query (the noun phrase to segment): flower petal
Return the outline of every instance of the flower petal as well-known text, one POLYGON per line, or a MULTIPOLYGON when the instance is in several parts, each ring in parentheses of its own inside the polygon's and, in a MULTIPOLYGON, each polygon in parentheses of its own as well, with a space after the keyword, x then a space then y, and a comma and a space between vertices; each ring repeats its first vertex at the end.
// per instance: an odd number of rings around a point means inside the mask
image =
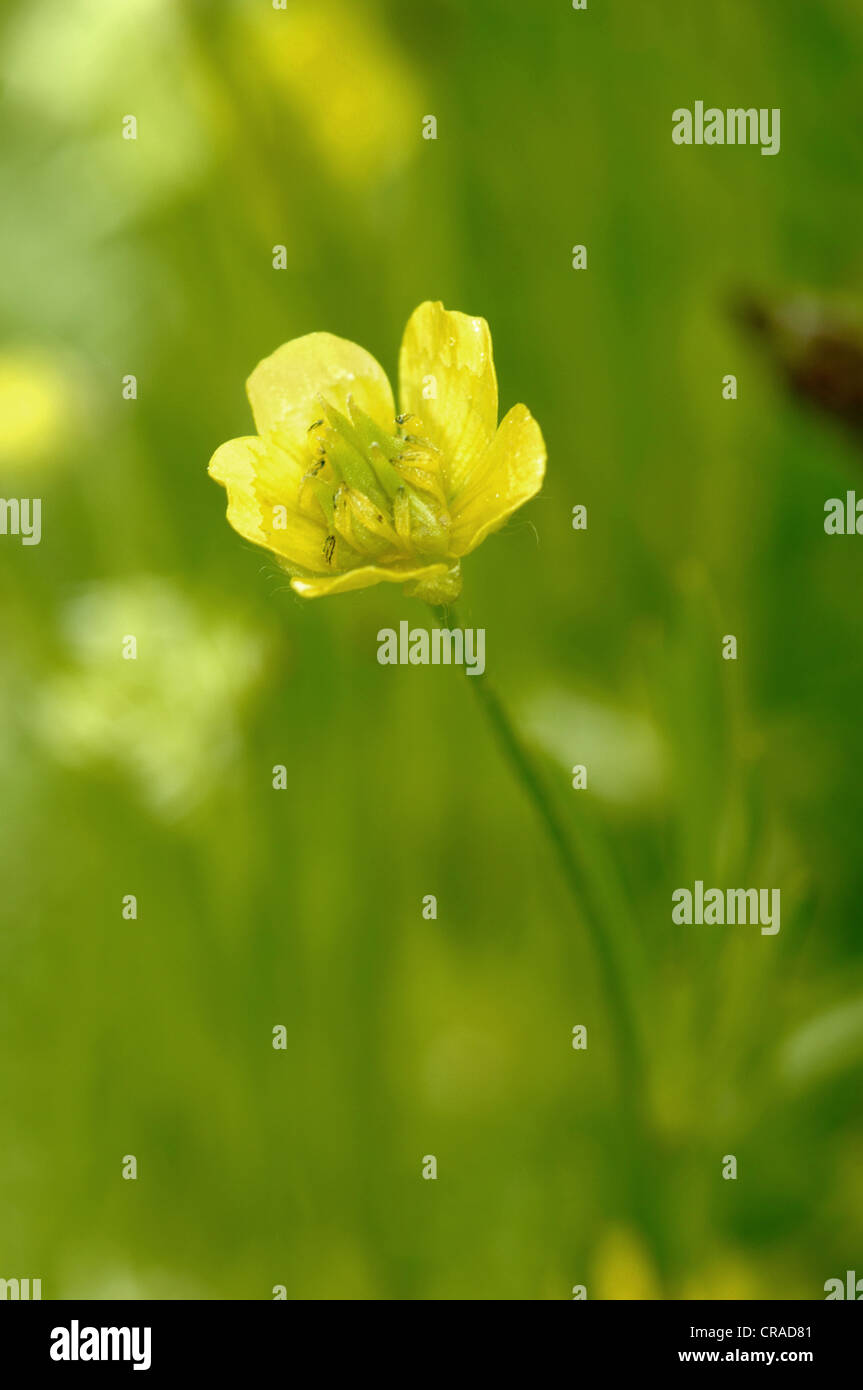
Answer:
POLYGON ((247 381, 247 391, 259 433, 265 437, 275 435, 279 443, 299 460, 305 461, 310 455, 308 427, 320 417, 320 397, 345 413, 349 395, 378 424, 391 431, 395 413, 391 386, 385 373, 373 356, 352 342, 325 332, 317 332, 289 341, 259 363, 247 381))
POLYGON ((545 472, 546 450, 540 428, 525 405, 520 404, 513 407, 503 419, 489 448, 475 470, 469 486, 462 494, 454 507, 450 543, 452 553, 462 556, 477 547, 490 533, 502 526, 510 515, 540 490, 545 472))
POLYGON ((405 329, 399 363, 401 409, 420 418, 423 432, 443 453, 442 463, 450 498, 455 497, 471 476, 472 469, 493 439, 497 422, 498 397, 490 331, 485 320, 445 309, 441 303, 427 301, 414 311, 405 329))
POLYGON ((382 582, 410 584, 407 593, 434 603, 442 603, 456 597, 461 584, 457 566, 441 563, 411 568, 385 567, 368 565, 327 577, 294 577, 290 584, 298 594, 308 598, 337 594, 372 586, 382 582))
POLYGON ((298 511, 296 506, 297 484, 297 466, 286 454, 255 436, 231 440, 219 447, 211 459, 208 472, 227 489, 228 496, 227 519, 232 527, 244 538, 268 549, 290 564, 306 569, 327 571, 327 564, 323 551, 326 529, 298 511))
POLYGON ((261 441, 255 437, 244 437, 231 440, 221 445, 211 457, 208 467, 209 475, 225 487, 228 495, 227 518, 230 525, 243 537, 260 545, 266 545, 266 539, 262 528, 260 509, 254 490, 256 464, 261 448, 261 441))

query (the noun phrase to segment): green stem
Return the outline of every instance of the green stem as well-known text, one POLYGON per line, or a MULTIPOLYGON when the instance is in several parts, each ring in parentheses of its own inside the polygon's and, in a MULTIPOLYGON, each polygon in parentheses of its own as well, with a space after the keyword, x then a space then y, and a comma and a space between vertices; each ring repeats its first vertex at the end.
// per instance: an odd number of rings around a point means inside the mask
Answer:
MULTIPOLYGON (((502 751, 543 825, 590 939, 598 964, 614 1029, 621 1089, 631 1115, 637 1119, 642 1111, 644 1094, 641 1052, 620 969, 611 939, 578 848, 574 845, 534 760, 486 676, 472 676, 469 680, 502 751)), ((439 626, 457 626, 457 619, 453 609, 432 608, 439 626)))

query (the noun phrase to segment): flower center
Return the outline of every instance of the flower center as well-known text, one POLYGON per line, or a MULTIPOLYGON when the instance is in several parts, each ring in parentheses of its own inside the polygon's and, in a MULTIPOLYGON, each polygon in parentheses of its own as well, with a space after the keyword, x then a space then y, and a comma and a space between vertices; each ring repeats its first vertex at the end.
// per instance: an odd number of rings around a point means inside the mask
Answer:
POLYGON ((322 514, 328 530, 323 552, 327 564, 337 568, 350 568, 364 560, 387 564, 417 556, 439 558, 446 555, 450 522, 438 449, 418 432, 422 427, 415 417, 397 416, 392 434, 382 429, 348 397, 348 416, 322 400, 319 417, 308 428, 310 466, 300 484, 299 503, 306 514, 319 521, 322 514))

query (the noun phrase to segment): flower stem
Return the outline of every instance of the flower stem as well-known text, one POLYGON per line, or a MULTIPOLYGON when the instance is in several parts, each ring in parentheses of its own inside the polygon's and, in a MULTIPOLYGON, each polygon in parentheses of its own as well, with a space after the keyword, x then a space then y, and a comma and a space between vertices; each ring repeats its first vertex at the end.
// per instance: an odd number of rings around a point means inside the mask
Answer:
MULTIPOLYGON (((642 1112, 644 1097, 641 1052, 620 968, 602 910, 598 904, 580 850, 575 846, 535 761, 486 676, 482 674, 469 679, 498 744, 544 827, 591 942, 598 964, 614 1029, 621 1092, 631 1116, 637 1122, 642 1112)), ((431 607, 439 626, 457 626, 454 610, 431 607)))

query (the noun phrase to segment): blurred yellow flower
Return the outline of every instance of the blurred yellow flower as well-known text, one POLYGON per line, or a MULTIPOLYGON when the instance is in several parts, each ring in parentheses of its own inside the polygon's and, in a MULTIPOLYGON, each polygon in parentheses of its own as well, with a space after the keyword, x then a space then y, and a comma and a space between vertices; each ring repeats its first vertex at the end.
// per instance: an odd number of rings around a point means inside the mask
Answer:
POLYGON ((61 617, 68 662, 40 684, 30 715, 36 735, 60 762, 72 768, 114 766, 130 781, 154 814, 171 820, 193 808, 208 794, 219 773, 233 761, 242 745, 242 711, 265 673, 268 650, 265 635, 234 615, 204 608, 165 579, 141 575, 114 582, 95 584, 68 602, 61 617), (135 640, 136 659, 124 659, 122 653, 130 636, 135 640))
POLYGON ((498 398, 488 323, 426 301, 411 315, 403 338, 399 363, 401 414, 396 414, 390 382, 377 361, 360 346, 327 333, 313 333, 286 343, 257 366, 246 385, 259 435, 225 442, 213 455, 208 470, 228 490, 227 520, 241 536, 272 551, 290 575, 293 589, 306 598, 350 591, 386 581, 405 584, 405 593, 438 605, 455 599, 461 588, 460 561, 542 487, 546 453, 540 429, 525 406, 516 404, 497 426, 498 398))
POLYGON ((0 464, 6 469, 18 469, 42 459, 53 462, 53 453, 63 442, 68 430, 75 403, 72 385, 58 363, 43 355, 23 352, 4 352, 0 357, 0 464))
POLYGON ((652 1260, 641 1238, 631 1228, 615 1227, 606 1233, 595 1256, 592 1284, 588 1292, 592 1298, 602 1300, 650 1301, 661 1298, 658 1276, 652 1260))
POLYGON ((282 93, 310 139, 316 157, 338 184, 357 193, 387 182, 421 149, 420 122, 425 106, 410 57, 375 18, 368 6, 358 7, 347 0, 292 0, 287 12, 275 15, 270 7, 242 7, 242 23, 252 25, 257 37, 254 60, 256 71, 272 81, 270 89, 282 93), (326 96, 322 99, 321 74, 326 72, 326 96))
POLYGON ((680 1291, 673 1296, 684 1301, 714 1301, 755 1300, 774 1297, 776 1286, 768 1279, 763 1278, 760 1270, 756 1268, 751 1257, 745 1257, 743 1252, 726 1251, 716 1254, 704 1265, 689 1276, 680 1291))

